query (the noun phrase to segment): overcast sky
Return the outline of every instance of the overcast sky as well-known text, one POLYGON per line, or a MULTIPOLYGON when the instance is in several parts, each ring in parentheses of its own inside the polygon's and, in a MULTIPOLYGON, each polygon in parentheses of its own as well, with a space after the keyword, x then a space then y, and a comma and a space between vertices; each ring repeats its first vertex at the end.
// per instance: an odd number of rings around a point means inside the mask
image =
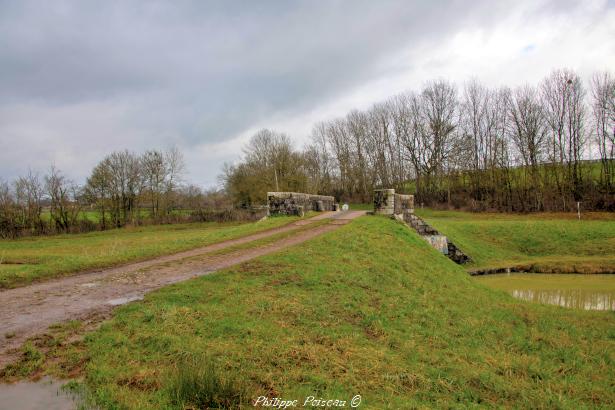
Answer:
POLYGON ((418 89, 427 79, 444 78, 461 84, 473 75, 490 86, 535 83, 555 68, 572 67, 588 80, 593 70, 615 70, 615 0, 551 1, 532 0, 418 1, 164 1, 10 1, 0 0, 0 178, 11 179, 32 169, 43 172, 53 163, 80 184, 99 160, 112 151, 127 149, 135 151, 176 146, 184 152, 187 164, 187 180, 206 187, 215 186, 222 164, 239 160, 242 145, 256 130, 265 127, 288 133, 302 147, 315 122, 343 115, 352 108, 363 108, 406 89, 418 89))

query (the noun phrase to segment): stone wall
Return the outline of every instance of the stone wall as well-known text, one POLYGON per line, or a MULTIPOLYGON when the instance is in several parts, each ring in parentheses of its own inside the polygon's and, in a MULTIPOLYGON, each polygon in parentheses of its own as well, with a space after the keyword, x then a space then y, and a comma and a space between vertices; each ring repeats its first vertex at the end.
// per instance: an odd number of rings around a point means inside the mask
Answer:
POLYGON ((413 214, 403 220, 411 227, 416 230, 418 234, 435 248, 455 262, 459 264, 463 264, 470 261, 469 257, 451 241, 419 217, 413 214))
POLYGON ((423 237, 430 245, 441 253, 445 255, 449 255, 449 250, 447 237, 443 235, 425 235, 421 237, 423 237))
POLYGON ((316 211, 331 211, 335 210, 335 198, 331 196, 314 195, 302 193, 288 192, 267 192, 267 199, 270 214, 303 215, 303 213, 311 210, 316 211))
POLYGON ((378 189, 374 191, 374 213, 382 215, 396 215, 403 219, 405 215, 414 214, 414 196, 410 195, 396 194, 394 189, 378 189))
POLYGON ((374 213, 384 215, 394 215, 395 199, 395 189, 378 189, 374 191, 374 213))
POLYGON ((397 215, 414 214, 414 196, 412 195, 394 194, 394 214, 397 215))

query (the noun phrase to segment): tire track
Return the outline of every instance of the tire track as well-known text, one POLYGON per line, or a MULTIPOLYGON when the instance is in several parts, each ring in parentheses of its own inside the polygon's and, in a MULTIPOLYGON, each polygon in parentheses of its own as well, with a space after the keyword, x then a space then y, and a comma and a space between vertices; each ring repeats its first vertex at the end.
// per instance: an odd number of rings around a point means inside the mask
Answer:
POLYGON ((146 293, 164 286, 197 277, 293 246, 333 230, 366 213, 362 211, 321 214, 312 220, 319 220, 326 218, 333 219, 330 223, 305 229, 306 221, 301 221, 282 227, 175 254, 104 270, 64 277, 0 292, 0 367, 8 363, 13 355, 11 351, 19 347, 30 337, 43 333, 53 324, 70 320, 83 320, 94 317, 102 317, 116 306, 143 298, 146 293), (296 235, 270 243, 222 254, 207 255, 234 246, 252 242, 285 232, 301 229, 296 235))

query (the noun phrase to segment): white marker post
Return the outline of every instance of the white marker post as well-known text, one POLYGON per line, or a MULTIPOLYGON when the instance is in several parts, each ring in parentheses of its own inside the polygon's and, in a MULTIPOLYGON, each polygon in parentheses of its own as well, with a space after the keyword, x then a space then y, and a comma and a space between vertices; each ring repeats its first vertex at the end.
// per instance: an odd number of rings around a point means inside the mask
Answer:
POLYGON ((580 202, 577 202, 577 209, 578 217, 579 221, 581 219, 580 206, 580 202))

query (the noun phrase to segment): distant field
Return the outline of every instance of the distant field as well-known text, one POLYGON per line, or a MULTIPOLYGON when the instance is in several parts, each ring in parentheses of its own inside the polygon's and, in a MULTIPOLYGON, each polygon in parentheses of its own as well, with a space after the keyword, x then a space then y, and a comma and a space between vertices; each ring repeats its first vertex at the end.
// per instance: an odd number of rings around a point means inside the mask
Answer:
POLYGON ((385 217, 364 217, 308 243, 207 276, 164 288, 117 310, 114 317, 80 342, 68 342, 71 332, 80 328, 78 321, 58 328, 53 335, 25 346, 22 361, 10 369, 11 374, 43 374, 80 376, 99 408, 152 409, 246 408, 260 395, 303 401, 308 397, 345 400, 347 409, 353 396, 361 395, 361 409, 444 408, 613 408, 615 404, 615 316, 610 312, 578 311, 523 302, 477 283, 460 267, 438 253, 406 226, 385 217), (52 346, 44 355, 38 346, 52 346))
MULTIPOLYGON (((96 210, 83 210, 79 212, 78 218, 81 220, 88 220, 95 223, 100 223, 101 217, 100 211, 96 210)), ((193 210, 185 209, 187 210, 181 209, 183 210, 175 210, 170 213, 173 215, 189 215, 193 210)), ((49 221, 51 218, 49 210, 44 210, 41 214, 41 219, 44 221, 49 221)), ((145 209, 140 209, 140 218, 148 218, 151 214, 149 210, 145 209)))
POLYGON ((68 234, 45 237, 32 237, 15 240, 0 240, 0 288, 19 286, 37 280, 83 270, 106 267, 186 250, 232 238, 287 224, 297 219, 296 217, 279 217, 253 223, 202 223, 176 224, 136 227, 129 227, 85 234, 68 234))
POLYGON ((352 210, 369 210, 367 211, 373 210, 373 203, 350 203, 349 205, 349 209, 352 210))
POLYGON ((580 222, 575 214, 567 213, 511 214, 493 213, 477 213, 446 211, 437 211, 425 209, 415 211, 429 223, 448 237, 473 259, 470 268, 483 268, 506 267, 518 265, 531 265, 536 271, 553 272, 574 272, 589 273, 603 271, 615 271, 615 213, 584 213, 580 222))
MULTIPOLYGON (((100 215, 101 215, 99 211, 80 211, 77 217, 81 220, 88 220, 95 223, 100 223, 100 215)), ((41 213, 41 219, 46 222, 49 222, 51 219, 51 215, 49 210, 43 210, 41 213)))

